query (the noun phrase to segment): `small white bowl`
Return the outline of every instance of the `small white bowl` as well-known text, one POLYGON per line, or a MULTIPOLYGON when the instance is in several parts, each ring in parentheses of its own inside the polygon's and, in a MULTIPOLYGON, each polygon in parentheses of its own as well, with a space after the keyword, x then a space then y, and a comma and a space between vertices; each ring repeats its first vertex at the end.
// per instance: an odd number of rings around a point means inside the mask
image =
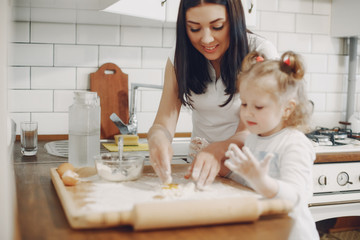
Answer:
POLYGON ((118 153, 106 153, 95 156, 95 164, 98 175, 103 179, 109 181, 131 181, 139 179, 142 175, 144 163, 144 156, 137 154, 132 153, 130 154, 123 153, 125 154, 120 162, 118 153))

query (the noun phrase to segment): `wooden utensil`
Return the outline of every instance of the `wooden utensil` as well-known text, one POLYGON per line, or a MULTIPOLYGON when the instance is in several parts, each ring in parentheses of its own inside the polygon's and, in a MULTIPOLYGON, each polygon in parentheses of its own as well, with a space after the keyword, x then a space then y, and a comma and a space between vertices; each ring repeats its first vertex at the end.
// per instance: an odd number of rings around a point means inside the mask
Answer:
POLYGON ((129 225, 133 226, 134 230, 142 230, 168 228, 182 227, 204 225, 222 224, 240 222, 249 222, 256 221, 260 216, 286 214, 292 209, 292 204, 285 200, 281 199, 268 199, 260 200, 253 196, 240 197, 223 199, 187 200, 172 202, 154 202, 137 204, 131 211, 119 212, 96 213, 87 215, 86 220, 86 224, 95 226, 105 222, 109 225, 115 226, 120 225, 129 225))
POLYGON ((113 135, 119 134, 119 130, 116 126, 110 119, 110 114, 115 113, 127 124, 129 120, 128 92, 128 75, 122 72, 120 68, 116 65, 112 63, 105 63, 95 72, 90 74, 90 90, 96 92, 100 98, 101 114, 101 139, 113 139, 113 135))
MULTIPOLYGON (((136 230, 183 227, 189 226, 222 224, 238 222, 247 222, 256 221, 261 215, 286 214, 291 210, 292 206, 289 202, 281 199, 269 199, 259 200, 255 195, 249 195, 212 199, 202 199, 182 200, 142 202, 134 205, 133 209, 126 211, 79 211, 79 205, 74 202, 80 198, 84 198, 87 187, 92 182, 86 183, 81 183, 75 188, 65 187, 54 167, 51 171, 52 180, 71 227, 76 229, 103 228, 125 225, 130 225, 136 230)), ((84 177, 88 177, 94 174, 94 168, 80 169, 76 170, 79 175, 84 177)), ((173 165, 172 167, 174 172, 185 172, 188 167, 187 165, 173 165)), ((144 173, 153 173, 151 166, 144 166, 144 173)), ((234 183, 227 179, 220 179, 225 184, 230 185, 234 183)), ((77 203, 84 204, 81 201, 77 203)))

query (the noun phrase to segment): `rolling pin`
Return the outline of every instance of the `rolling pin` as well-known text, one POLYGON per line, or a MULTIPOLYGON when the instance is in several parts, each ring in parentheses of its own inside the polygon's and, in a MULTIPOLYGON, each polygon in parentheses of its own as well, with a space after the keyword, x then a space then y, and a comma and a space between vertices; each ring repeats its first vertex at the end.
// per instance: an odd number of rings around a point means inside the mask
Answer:
POLYGON ((292 204, 286 200, 280 199, 268 199, 260 200, 253 196, 246 196, 241 197, 222 199, 194 200, 170 201, 165 201, 142 203, 135 205, 131 211, 121 212, 96 213, 86 216, 87 226, 95 226, 104 225, 108 226, 131 225, 134 230, 143 230, 167 228, 185 227, 190 226, 209 225, 222 224, 240 222, 249 222, 256 221, 260 216, 280 214, 287 214, 292 208, 292 204))

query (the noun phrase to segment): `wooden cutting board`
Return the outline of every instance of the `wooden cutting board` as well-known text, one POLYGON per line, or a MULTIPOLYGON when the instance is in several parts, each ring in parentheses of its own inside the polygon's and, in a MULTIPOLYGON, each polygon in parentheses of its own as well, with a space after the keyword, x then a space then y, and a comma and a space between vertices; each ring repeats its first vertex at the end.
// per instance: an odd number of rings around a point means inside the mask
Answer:
POLYGON ((116 65, 112 63, 105 63, 95 72, 90 74, 90 90, 96 92, 100 98, 101 114, 101 139, 113 139, 113 136, 120 133, 119 129, 116 126, 110 119, 110 114, 115 113, 120 117, 123 122, 127 124, 129 120, 128 92, 128 75, 122 72, 120 68, 116 65))
MULTIPOLYGON (((287 202, 280 199, 267 200, 259 199, 259 196, 248 189, 227 179, 217 178, 212 185, 213 190, 193 191, 190 197, 182 198, 177 189, 171 190, 166 189, 162 191, 174 191, 166 198, 162 200, 154 189, 162 187, 157 177, 150 166, 145 166, 142 178, 137 181, 119 183, 107 182, 97 178, 95 169, 90 167, 77 169, 77 173, 82 177, 90 177, 74 186, 65 187, 55 168, 51 168, 51 177, 57 193, 71 227, 76 229, 97 228, 104 228, 130 224, 136 230, 182 227, 201 225, 209 225, 239 222, 247 222, 256 221, 262 215, 287 214, 291 209, 291 205, 287 202), (129 199, 134 203, 128 206, 129 199)), ((174 182, 181 181, 190 181, 183 179, 183 175, 187 171, 188 165, 172 165, 174 182)))

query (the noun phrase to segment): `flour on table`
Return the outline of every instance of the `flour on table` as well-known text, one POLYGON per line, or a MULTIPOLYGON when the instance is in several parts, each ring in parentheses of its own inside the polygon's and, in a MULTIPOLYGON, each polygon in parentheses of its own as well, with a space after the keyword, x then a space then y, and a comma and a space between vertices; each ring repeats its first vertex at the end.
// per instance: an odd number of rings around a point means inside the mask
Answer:
POLYGON ((240 197, 246 195, 254 195, 254 193, 228 185, 216 180, 213 184, 207 187, 203 190, 198 190, 195 185, 191 180, 185 179, 183 173, 175 173, 172 175, 173 179, 173 183, 177 184, 177 187, 165 187, 159 183, 159 178, 153 173, 144 174, 140 179, 135 181, 121 182, 108 182, 99 178, 93 181, 86 194, 85 200, 85 204, 81 207, 80 211, 88 212, 125 211, 131 210, 135 204, 145 202, 171 201, 178 200, 195 200, 231 197, 240 197))

